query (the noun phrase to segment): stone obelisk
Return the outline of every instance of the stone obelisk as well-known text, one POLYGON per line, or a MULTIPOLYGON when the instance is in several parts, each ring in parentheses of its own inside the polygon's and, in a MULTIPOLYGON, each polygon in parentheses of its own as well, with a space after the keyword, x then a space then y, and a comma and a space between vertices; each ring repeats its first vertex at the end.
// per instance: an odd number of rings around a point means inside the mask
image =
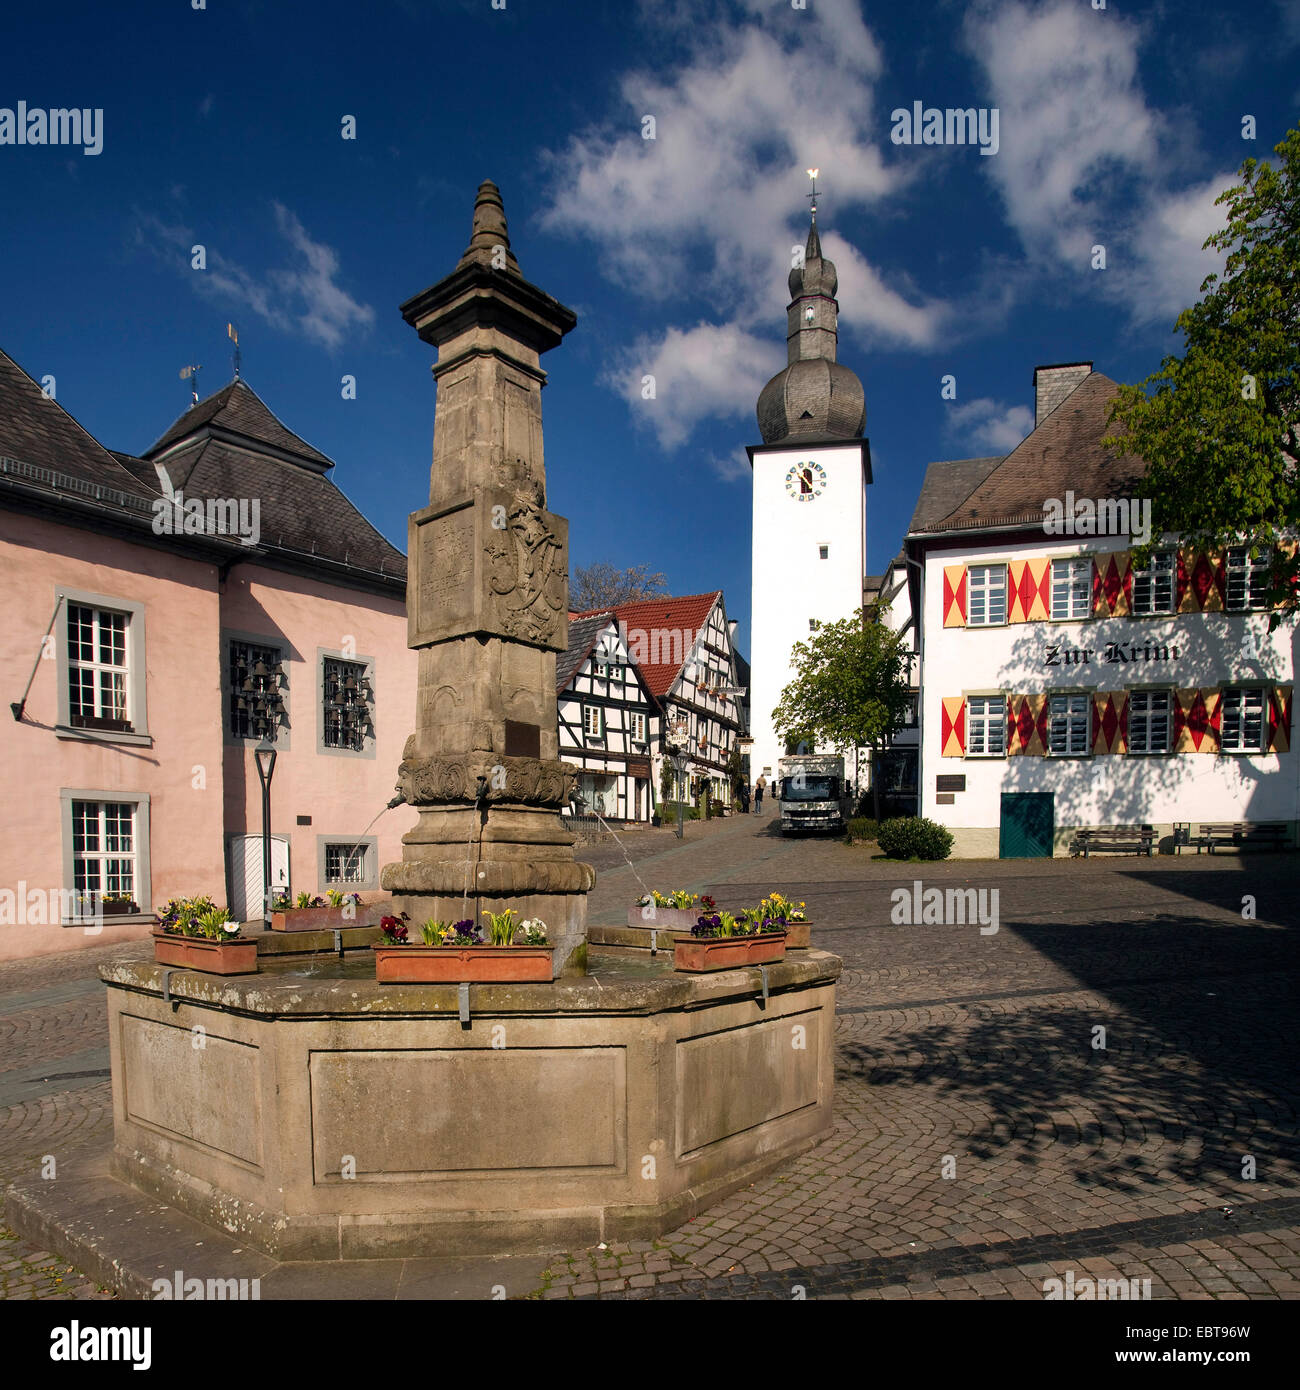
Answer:
POLYGON ((419 652, 416 728, 405 745, 397 789, 421 816, 405 837, 402 862, 385 866, 381 881, 417 925, 430 917, 453 920, 508 908, 545 921, 556 947, 554 975, 582 970, 585 962, 586 895, 596 879, 593 867, 574 860, 572 839, 559 822, 574 770, 558 760, 556 653, 566 650, 568 627, 567 521, 545 508, 540 354, 558 345, 577 322, 573 312, 523 278, 510 245, 502 200, 496 185, 486 180, 477 191, 470 244, 452 273, 402 305, 403 318, 439 352, 433 372, 437 387, 429 506, 411 514, 408 525, 408 644, 419 652))

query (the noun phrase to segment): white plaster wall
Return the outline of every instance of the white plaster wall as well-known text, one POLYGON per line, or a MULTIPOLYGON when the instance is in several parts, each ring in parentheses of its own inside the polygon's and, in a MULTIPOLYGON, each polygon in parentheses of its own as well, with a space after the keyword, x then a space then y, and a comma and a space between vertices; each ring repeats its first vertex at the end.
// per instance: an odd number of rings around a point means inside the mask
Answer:
POLYGON ((1018 755, 1002 758, 941 757, 942 698, 1003 691, 1018 694, 1127 689, 1144 686, 1201 687, 1241 683, 1293 684, 1296 625, 1286 623, 1269 635, 1266 613, 1221 613, 1025 623, 989 628, 943 628, 943 566, 988 563, 1035 556, 1062 557, 1124 549, 1115 540, 1043 539, 927 552, 923 589, 924 668, 922 682, 922 814, 953 828, 998 828, 1001 792, 1053 791, 1056 826, 1144 822, 1160 825, 1177 821, 1296 820, 1300 768, 1295 754, 1239 754, 1099 755, 1075 758, 1018 755), (1179 648, 1177 660, 1114 664, 1100 659, 1108 642, 1149 642, 1179 648), (951 806, 936 804, 936 774, 964 774, 968 781, 951 806), (1090 660, 1067 666, 1045 667, 1046 648, 1052 644, 1092 653, 1090 660), (1243 638, 1248 628, 1254 633, 1259 658, 1243 654, 1243 638))
POLYGON ((751 690, 751 777, 770 776, 783 749, 772 726, 771 715, 791 677, 790 653, 794 643, 810 637, 809 620, 830 621, 847 617, 860 608, 865 554, 865 489, 861 444, 755 453, 753 461, 753 552, 751 690), (786 491, 786 474, 793 465, 814 461, 826 471, 826 484, 819 497, 802 503, 786 491), (820 560, 818 546, 829 545, 829 558, 820 560))

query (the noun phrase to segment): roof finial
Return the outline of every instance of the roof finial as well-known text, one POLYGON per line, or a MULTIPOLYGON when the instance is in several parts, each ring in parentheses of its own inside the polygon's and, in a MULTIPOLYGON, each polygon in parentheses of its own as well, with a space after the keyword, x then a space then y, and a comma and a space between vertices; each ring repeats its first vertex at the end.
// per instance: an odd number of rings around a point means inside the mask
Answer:
POLYGON ((820 172, 819 168, 812 168, 805 170, 812 182, 811 192, 808 196, 811 201, 811 214, 812 220, 815 224, 816 212, 816 201, 817 195, 816 180, 820 172))
POLYGON ((228 336, 234 343, 232 358, 235 380, 239 380, 241 372, 241 355, 239 345, 239 330, 237 325, 232 322, 228 322, 228 336))

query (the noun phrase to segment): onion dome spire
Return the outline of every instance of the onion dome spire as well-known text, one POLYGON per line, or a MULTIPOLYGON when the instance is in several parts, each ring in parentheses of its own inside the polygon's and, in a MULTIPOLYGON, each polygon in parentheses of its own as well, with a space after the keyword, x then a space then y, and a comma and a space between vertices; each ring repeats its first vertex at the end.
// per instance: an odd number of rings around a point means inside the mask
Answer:
POLYGON ((823 255, 816 220, 816 170, 808 170, 813 182, 811 218, 802 261, 790 271, 788 279, 791 301, 787 309, 788 366, 769 381, 760 394, 757 413, 764 444, 777 443, 787 438, 860 439, 865 428, 865 391, 856 374, 836 361, 838 334, 837 272, 834 263, 823 255))

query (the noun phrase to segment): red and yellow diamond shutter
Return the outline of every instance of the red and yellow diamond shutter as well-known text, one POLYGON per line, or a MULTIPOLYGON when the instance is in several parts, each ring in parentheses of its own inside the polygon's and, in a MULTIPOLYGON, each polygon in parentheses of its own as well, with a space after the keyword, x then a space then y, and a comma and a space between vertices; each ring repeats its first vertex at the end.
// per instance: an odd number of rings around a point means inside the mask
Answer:
POLYGON ((967 606, 966 569, 964 565, 944 566, 943 579, 943 627, 964 627, 966 623, 967 606))
POLYGON ((966 745, 965 697, 945 697, 942 701, 941 730, 941 757, 964 757, 966 745))

